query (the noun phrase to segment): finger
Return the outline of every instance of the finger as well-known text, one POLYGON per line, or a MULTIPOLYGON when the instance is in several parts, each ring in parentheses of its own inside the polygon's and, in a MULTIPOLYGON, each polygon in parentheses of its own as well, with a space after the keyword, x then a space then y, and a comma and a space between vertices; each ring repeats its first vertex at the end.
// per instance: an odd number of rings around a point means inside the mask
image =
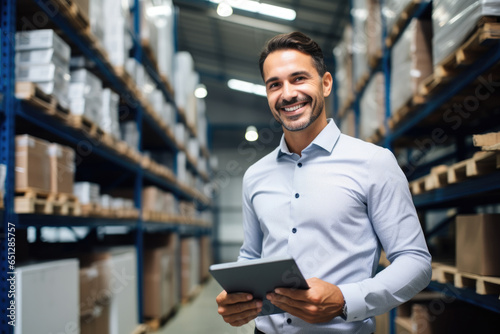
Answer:
POLYGON ((309 304, 300 300, 295 299, 287 296, 275 293, 270 293, 266 296, 273 304, 277 302, 298 308, 300 308, 304 307, 309 304))
POLYGON ((234 304, 220 305, 218 309, 218 313, 223 316, 235 315, 246 312, 250 311, 254 311, 262 308, 262 301, 258 300, 254 301, 234 304))
POLYGON ((257 308, 234 314, 227 315, 223 315, 223 317, 224 321, 234 326, 240 326, 255 318, 261 312, 261 308, 257 308))
POLYGON ((308 302, 309 301, 308 296, 308 290, 299 289, 281 288, 276 288, 275 291, 276 294, 288 297, 295 300, 299 300, 304 302, 308 302))
POLYGON ((218 305, 236 304, 236 303, 247 302, 253 299, 253 295, 246 293, 232 293, 228 294, 224 289, 216 298, 216 301, 218 305))

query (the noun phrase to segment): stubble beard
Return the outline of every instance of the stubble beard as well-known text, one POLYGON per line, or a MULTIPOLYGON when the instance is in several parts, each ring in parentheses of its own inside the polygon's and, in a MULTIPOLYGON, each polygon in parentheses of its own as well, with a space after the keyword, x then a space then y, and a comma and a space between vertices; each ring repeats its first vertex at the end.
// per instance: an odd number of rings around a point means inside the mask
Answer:
MULTIPOLYGON (((280 125, 285 129, 289 131, 294 132, 300 131, 305 129, 317 120, 321 114, 324 106, 324 101, 318 100, 318 105, 312 105, 314 99, 310 98, 306 101, 311 104, 312 111, 308 120, 303 123, 292 126, 292 124, 286 124, 284 120, 280 118, 281 114, 279 111, 282 106, 276 108, 278 114, 275 114, 275 118, 280 125)), ((301 117, 303 115, 296 115, 298 116, 293 116, 289 118, 292 122, 301 117)))

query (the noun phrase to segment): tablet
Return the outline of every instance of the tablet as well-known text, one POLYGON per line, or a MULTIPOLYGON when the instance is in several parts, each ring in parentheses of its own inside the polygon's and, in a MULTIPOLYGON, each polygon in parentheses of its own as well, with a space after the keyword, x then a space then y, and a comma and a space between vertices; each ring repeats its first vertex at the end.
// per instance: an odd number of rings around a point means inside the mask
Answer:
POLYGON ((274 291, 274 289, 280 287, 300 289, 309 289, 308 285, 295 262, 293 258, 287 256, 285 257, 271 257, 260 259, 218 264, 210 266, 210 273, 228 293, 244 292, 252 294, 255 299, 259 299, 263 301, 263 305, 262 310, 259 316, 279 313, 283 313, 284 311, 270 303, 265 297, 267 293, 274 291))

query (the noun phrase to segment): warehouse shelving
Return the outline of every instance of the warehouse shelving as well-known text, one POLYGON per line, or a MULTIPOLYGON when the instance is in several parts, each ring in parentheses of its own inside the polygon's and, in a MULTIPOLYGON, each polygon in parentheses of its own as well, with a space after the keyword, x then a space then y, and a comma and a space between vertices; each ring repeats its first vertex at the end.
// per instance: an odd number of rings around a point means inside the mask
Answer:
MULTIPOLYGON (((396 122, 392 119, 390 103, 391 79, 391 50, 408 26, 412 19, 427 16, 432 7, 432 1, 415 0, 410 2, 404 13, 395 23, 391 31, 387 31, 382 14, 382 59, 376 67, 371 67, 368 79, 361 85, 356 85, 352 90, 354 98, 346 107, 335 104, 334 117, 340 123, 349 109, 353 110, 355 118, 355 135, 359 136, 360 101, 366 87, 376 73, 383 72, 385 79, 385 121, 370 140, 389 149, 405 147, 411 140, 417 139, 424 129, 430 131, 443 125, 443 121, 433 124, 428 120, 432 117, 440 117, 444 104, 456 97, 463 97, 463 92, 477 83, 477 78, 486 73, 493 73, 494 69, 500 62, 500 42, 491 41, 486 48, 476 53, 473 59, 460 67, 449 79, 444 81, 417 103, 409 103, 409 113, 396 122)), ((455 207, 463 207, 470 208, 477 205, 498 203, 498 196, 500 189, 500 173, 497 171, 490 174, 475 176, 458 183, 448 184, 441 188, 431 190, 413 196, 414 203, 418 211, 455 207)), ((489 130, 498 131, 494 116, 487 116, 481 126, 466 126, 449 134, 449 138, 456 140, 456 150, 424 164, 419 164, 411 172, 411 180, 426 174, 432 167, 451 161, 458 161, 463 159, 474 151, 473 147, 465 143, 464 137, 489 130)), ((432 280, 428 288, 445 294, 474 305, 479 306, 500 314, 500 303, 497 295, 478 295, 475 290, 457 288, 450 284, 442 284, 432 280)), ((455 219, 451 218, 447 219, 430 231, 423 227, 427 240, 439 230, 451 223, 455 219)), ((395 333, 395 309, 390 312, 390 334, 395 333)))
MULTIPOLYGON (((12 41, 16 31, 16 0, 2 0, 0 9, 1 15, 1 82, 2 110, 6 111, 1 123, 1 162, 7 166, 7 176, 5 184, 5 209, 2 216, 3 222, 3 233, 7 234, 7 222, 13 222, 19 230, 29 227, 70 227, 85 226, 93 229, 104 226, 124 226, 135 232, 135 244, 137 252, 138 304, 138 319, 140 324, 144 321, 142 311, 142 271, 143 239, 145 233, 175 233, 182 237, 211 235, 212 227, 204 221, 174 217, 172 222, 145 221, 141 218, 137 219, 117 219, 101 217, 78 217, 32 214, 15 214, 14 209, 14 139, 16 122, 56 141, 63 142, 75 147, 84 140, 91 148, 90 156, 104 166, 113 166, 112 169, 122 171, 114 176, 116 185, 125 180, 134 188, 134 202, 136 208, 141 208, 141 193, 144 185, 154 185, 172 192, 177 198, 196 202, 200 210, 210 209, 210 198, 196 189, 178 182, 173 171, 173 178, 165 176, 143 166, 145 160, 140 154, 143 145, 139 142, 139 147, 135 148, 139 154, 131 158, 119 153, 116 149, 80 130, 69 125, 59 118, 47 114, 39 107, 15 98, 14 56, 15 52, 12 41)), ((113 67, 108 61, 105 53, 90 33, 81 29, 81 22, 69 16, 69 11, 65 9, 69 2, 58 0, 52 2, 59 10, 54 13, 45 0, 33 0, 33 4, 46 13, 51 23, 57 27, 68 41, 88 59, 93 61, 98 76, 126 100, 133 119, 137 122, 140 139, 147 135, 142 127, 149 129, 147 136, 153 135, 159 143, 160 149, 171 152, 174 157, 174 170, 176 166, 175 155, 179 152, 185 150, 175 139, 172 133, 159 123, 154 111, 122 71, 113 67)), ((133 55, 145 67, 157 86, 163 93, 166 100, 174 106, 178 121, 183 122, 189 130, 191 137, 195 137, 196 132, 183 116, 182 112, 175 104, 170 84, 167 79, 158 73, 157 68, 147 56, 137 38, 139 31, 139 1, 136 0, 132 12, 135 24, 135 31, 131 33, 134 42, 133 55)), ((2 295, 7 296, 8 292, 7 277, 8 269, 6 240, 2 238, 2 295)), ((210 175, 199 170, 191 158, 188 162, 188 168, 207 183, 210 175)), ((10 302, 10 298, 1 298, 2 316, 6 319, 7 309, 10 302)), ((2 322, 2 333, 11 333, 13 328, 2 322)), ((201 154, 208 159, 209 155, 207 147, 201 147, 201 154)))

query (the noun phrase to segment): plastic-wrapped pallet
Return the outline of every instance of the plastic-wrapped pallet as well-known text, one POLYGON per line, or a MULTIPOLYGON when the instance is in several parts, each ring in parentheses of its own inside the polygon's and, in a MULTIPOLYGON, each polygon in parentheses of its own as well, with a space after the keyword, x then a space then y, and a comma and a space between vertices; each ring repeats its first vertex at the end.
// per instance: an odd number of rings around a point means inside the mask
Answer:
POLYGON ((175 87, 175 100, 178 107, 184 109, 187 107, 189 99, 194 93, 195 87, 197 83, 196 81, 194 69, 194 60, 189 52, 181 51, 183 52, 178 52, 175 56, 174 89, 175 87))
POLYGON ((344 30, 341 42, 335 47, 334 52, 336 63, 336 69, 335 76, 338 83, 336 95, 338 99, 338 106, 343 107, 348 99, 353 95, 352 68, 352 27, 348 24, 344 30))
POLYGON ((367 38, 367 53, 368 59, 375 57, 380 57, 382 49, 382 26, 381 17, 380 0, 367 0, 368 15, 365 26, 365 30, 367 38))
POLYGON ((352 46, 353 60, 353 76, 354 84, 357 84, 362 77, 369 71, 367 51, 367 41, 368 37, 365 30, 365 25, 368 14, 368 10, 366 6, 366 0, 353 0, 353 7, 352 11, 353 19, 353 42, 352 46))
POLYGON ((54 95, 62 106, 68 107, 67 95, 70 77, 69 65, 71 50, 69 46, 51 29, 45 29, 43 30, 24 31, 16 33, 16 81, 24 81, 33 82, 37 84, 44 93, 54 95))
POLYGON ((397 42, 393 47, 391 55, 391 90, 390 94, 391 100, 391 115, 402 107, 414 96, 418 94, 418 87, 423 80, 432 74, 432 26, 430 21, 413 19, 405 31, 397 42))
POLYGON ((455 51, 466 39, 474 30, 480 18, 484 16, 500 16, 500 1, 496 0, 433 0, 433 12, 432 16, 434 33, 433 42, 433 61, 435 66, 441 63, 444 59, 455 51))
POLYGON ((132 40, 127 31, 127 23, 130 13, 128 2, 120 0, 103 0, 103 10, 107 16, 104 22, 104 47, 108 54, 110 63, 114 66, 119 67, 124 67, 127 58, 132 45, 132 40))
POLYGON ((368 139, 383 123, 385 118, 385 97, 384 93, 385 89, 385 81, 383 73, 378 72, 372 77, 365 90, 360 102, 360 139, 368 139))
POLYGON ((388 33, 390 33, 394 24, 395 24, 403 12, 406 8, 414 0, 384 0, 383 3, 382 13, 385 19, 385 25, 388 33))
POLYGON ((121 138, 120 130, 119 117, 119 95, 114 92, 108 88, 102 89, 102 106, 100 114, 100 120, 99 124, 103 131, 112 135, 114 138, 119 139, 121 138))
POLYGON ((68 96, 70 103, 70 112, 75 115, 79 115, 84 116, 93 122, 99 125, 99 120, 102 107, 102 81, 88 70, 82 68, 71 72, 71 82, 69 87, 68 96))
POLYGON ((346 112, 346 114, 340 124, 340 129, 342 133, 353 137, 355 136, 355 116, 353 110, 350 110, 346 112))
POLYGON ((121 123, 120 122, 120 126, 122 138, 129 146, 135 149, 138 149, 139 143, 139 133, 137 127, 137 123, 134 121, 129 121, 121 123))

